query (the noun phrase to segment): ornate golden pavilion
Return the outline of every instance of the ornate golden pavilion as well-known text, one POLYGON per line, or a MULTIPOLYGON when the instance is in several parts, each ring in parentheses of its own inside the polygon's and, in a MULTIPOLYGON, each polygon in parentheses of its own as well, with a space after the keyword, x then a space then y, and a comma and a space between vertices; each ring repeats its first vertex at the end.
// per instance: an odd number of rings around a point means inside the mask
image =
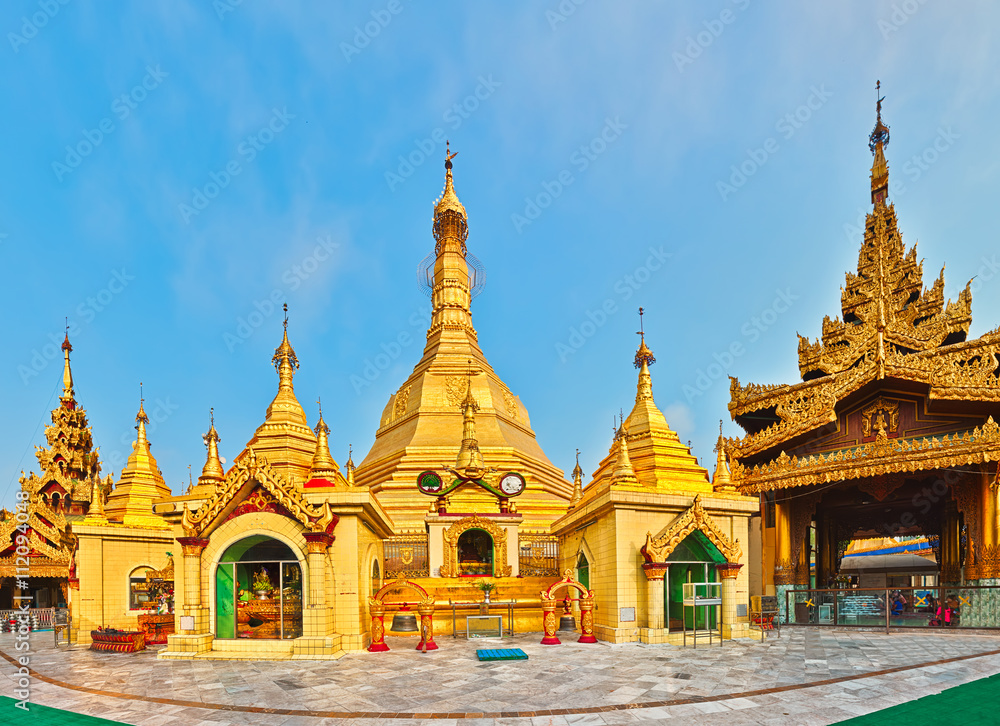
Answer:
POLYGON ((969 341, 971 294, 968 284, 954 301, 944 299, 944 271, 925 289, 915 247, 906 250, 888 194, 888 166, 884 155, 890 132, 882 119, 879 98, 876 125, 870 137, 872 211, 867 215, 856 275, 848 272, 842 294, 842 317, 824 319, 821 340, 799 339, 800 383, 772 385, 742 384, 731 378, 731 416, 747 433, 723 443, 732 465, 732 481, 741 493, 762 497, 762 588, 769 594, 810 584, 810 562, 815 562, 815 587, 827 587, 839 570, 841 558, 852 539, 924 534, 933 543, 942 583, 996 584, 1000 575, 997 500, 997 463, 1000 459, 1000 379, 997 375, 1000 333, 997 329, 969 341))

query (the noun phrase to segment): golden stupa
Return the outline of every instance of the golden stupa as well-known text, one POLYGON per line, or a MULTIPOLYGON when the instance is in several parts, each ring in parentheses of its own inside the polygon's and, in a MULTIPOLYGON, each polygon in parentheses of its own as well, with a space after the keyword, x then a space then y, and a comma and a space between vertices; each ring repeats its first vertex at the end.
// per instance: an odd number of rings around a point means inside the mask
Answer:
MULTIPOLYGON (((467 213, 454 190, 451 153, 447 154, 445 188, 434 209, 433 232, 436 241, 432 296, 432 318, 423 355, 406 381, 392 394, 383 412, 373 446, 354 474, 357 485, 371 487, 399 530, 423 529, 430 499, 415 488, 418 475, 425 470, 441 471, 454 465, 462 441, 465 413, 463 403, 469 395, 476 401, 475 424, 479 448, 488 470, 487 478, 497 478, 507 471, 516 471, 526 478, 526 491, 516 499, 517 510, 523 517, 525 530, 542 530, 564 513, 573 490, 562 471, 552 464, 536 440, 526 408, 492 369, 478 343, 471 315, 471 289, 466 243, 468 232, 467 213)), ((484 491, 465 488, 449 504, 449 511, 487 511, 497 506, 494 498, 484 491)))

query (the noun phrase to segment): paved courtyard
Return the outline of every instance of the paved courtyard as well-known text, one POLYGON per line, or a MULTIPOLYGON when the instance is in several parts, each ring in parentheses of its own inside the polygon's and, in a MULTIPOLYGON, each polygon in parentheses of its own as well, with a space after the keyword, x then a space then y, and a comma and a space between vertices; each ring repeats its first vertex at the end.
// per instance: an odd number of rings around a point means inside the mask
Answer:
MULTIPOLYGON (((416 639, 389 639, 390 653, 352 654, 334 662, 157 661, 153 650, 137 654, 94 653, 83 648, 53 649, 51 632, 32 635, 32 702, 142 726, 224 726, 228 724, 308 725, 345 724, 372 726, 426 723, 472 726, 482 724, 632 724, 677 720, 686 724, 831 724, 1000 672, 1000 637, 955 634, 882 634, 794 628, 762 643, 746 640, 697 649, 636 644, 540 646, 540 634, 519 635, 500 644, 440 638, 440 650, 425 655, 412 650, 416 639), (528 661, 479 663, 474 655, 477 647, 520 647, 530 656, 528 661)), ((0 695, 14 696, 13 636, 0 635, 0 695)))

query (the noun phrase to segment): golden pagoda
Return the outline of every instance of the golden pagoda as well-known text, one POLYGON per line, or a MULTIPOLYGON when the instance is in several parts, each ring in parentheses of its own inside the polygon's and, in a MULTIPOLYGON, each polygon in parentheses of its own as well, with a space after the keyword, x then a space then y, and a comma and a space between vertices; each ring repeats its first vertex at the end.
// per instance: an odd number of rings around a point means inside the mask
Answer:
POLYGON ((146 426, 149 422, 141 400, 136 419, 137 438, 133 445, 133 449, 114 489, 108 497, 102 513, 108 521, 130 527, 168 528, 166 522, 152 511, 153 502, 171 495, 171 491, 165 482, 152 452, 146 432, 146 426))
POLYGON ((629 415, 617 422, 611 447, 573 507, 552 525, 552 532, 560 537, 560 552, 564 568, 587 575, 587 585, 596 592, 595 631, 599 639, 614 642, 680 643, 681 634, 681 585, 685 582, 705 582, 707 577, 722 578, 723 637, 739 637, 746 633, 747 618, 737 614, 736 606, 748 593, 748 572, 741 571, 747 559, 740 544, 748 541, 749 516, 759 508, 756 499, 712 487, 708 474, 670 428, 654 400, 650 367, 656 360, 640 328, 640 344, 633 361, 639 371, 635 403, 629 415))
MULTIPOLYGON (((562 471, 553 465, 537 443, 526 408, 495 373, 480 347, 472 320, 470 272, 467 257, 468 218, 453 185, 452 160, 456 154, 447 153, 444 190, 433 211, 433 232, 436 243, 432 287, 432 318, 423 355, 406 381, 391 396, 382 414, 374 443, 354 475, 357 486, 370 487, 391 516, 398 530, 423 530, 429 499, 415 487, 420 472, 447 468, 465 444, 463 430, 468 424, 468 400, 475 401, 474 422, 478 457, 497 473, 516 471, 526 478, 527 488, 516 502, 525 529, 542 530, 564 512, 573 490, 562 471)), ((452 497, 448 507, 454 512, 496 511, 496 500, 485 491, 468 488, 452 497)))
POLYGON ((872 211, 867 215, 856 274, 848 272, 841 296, 841 319, 823 319, 821 340, 799 337, 800 383, 744 386, 732 378, 730 413, 746 434, 722 443, 731 464, 731 482, 744 494, 761 496, 763 510, 762 593, 769 594, 811 584, 824 587, 836 580, 846 545, 851 540, 887 536, 929 536, 939 543, 936 552, 942 583, 965 581, 995 582, 1000 576, 1000 554, 993 463, 1000 459, 1000 378, 996 374, 1000 335, 997 330, 967 341, 971 317, 971 291, 967 284, 954 301, 944 299, 944 271, 925 289, 915 247, 905 249, 893 204, 888 200, 889 172, 885 152, 890 130, 881 117, 883 97, 877 98, 875 127, 868 140, 873 159, 870 176, 872 211), (937 505, 924 507, 920 499, 929 486, 936 487, 937 505))

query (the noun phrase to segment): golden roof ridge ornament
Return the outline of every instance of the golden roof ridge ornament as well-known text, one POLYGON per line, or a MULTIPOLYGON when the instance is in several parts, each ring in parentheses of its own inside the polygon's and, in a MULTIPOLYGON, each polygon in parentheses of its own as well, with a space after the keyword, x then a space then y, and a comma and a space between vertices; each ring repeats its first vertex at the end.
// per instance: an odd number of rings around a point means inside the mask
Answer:
POLYGON ((877 99, 876 107, 877 115, 876 124, 869 138, 869 146, 874 158, 871 173, 871 200, 874 205, 884 204, 888 196, 888 169, 884 153, 884 147, 888 145, 890 137, 889 132, 889 127, 882 122, 881 111, 884 96, 880 96, 880 81, 876 81, 877 99))
POLYGON ((68 337, 68 318, 66 318, 66 326, 65 337, 61 347, 64 355, 63 390, 60 400, 64 407, 71 410, 75 407, 75 396, 73 380, 70 362, 70 354, 72 351, 72 346, 68 337))

